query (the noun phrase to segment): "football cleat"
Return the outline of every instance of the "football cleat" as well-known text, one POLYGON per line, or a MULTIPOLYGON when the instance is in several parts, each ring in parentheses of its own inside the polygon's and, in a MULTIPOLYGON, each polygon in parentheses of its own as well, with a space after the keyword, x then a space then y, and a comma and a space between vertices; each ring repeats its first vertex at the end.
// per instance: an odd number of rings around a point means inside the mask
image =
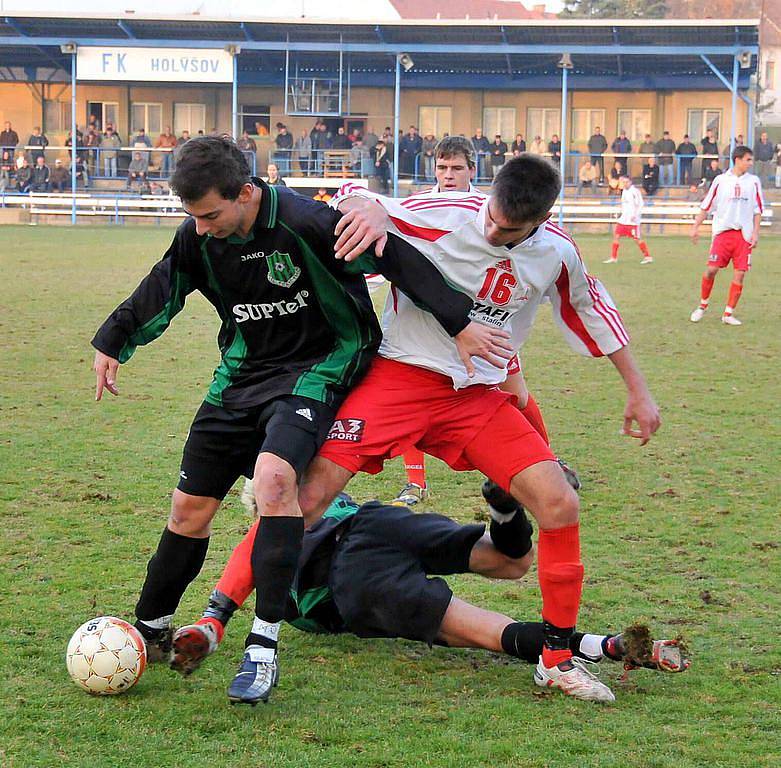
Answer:
POLYGON ((724 314, 721 319, 721 323, 734 326, 739 326, 743 323, 731 314, 724 314))
POLYGON ((171 668, 185 676, 189 675, 198 668, 204 659, 216 650, 219 644, 216 627, 211 623, 182 626, 174 633, 172 643, 172 655, 170 663, 171 668))
POLYGON ((641 266, 642 265, 653 263, 653 257, 648 256, 643 258, 640 262, 641 266))
POLYGON ((141 634, 146 644, 147 656, 148 663, 170 663, 172 656, 172 641, 174 628, 170 627, 162 629, 152 629, 138 620, 135 625, 141 634))
POLYGON ((395 499, 391 503, 395 505, 401 505, 412 506, 426 499, 428 495, 428 489, 426 485, 422 487, 415 483, 410 482, 405 485, 395 499))
POLYGON ((701 307, 697 307, 691 314, 689 319, 693 322, 698 322, 702 319, 704 315, 706 310, 701 307))
POLYGON ((563 460, 557 457, 557 462, 561 468, 569 485, 577 492, 581 489, 582 485, 577 472, 563 460))
POLYGON ((253 482, 252 478, 246 478, 241 492, 240 499, 242 504, 250 515, 254 518, 258 517, 257 503, 255 498, 253 482))
POLYGON ((276 649, 266 648, 255 645, 246 648, 239 670, 228 689, 228 698, 232 704, 242 703, 254 706, 260 701, 267 703, 273 688, 278 685, 279 673, 276 649))
POLYGON ((652 641, 651 653, 637 658, 628 653, 623 660, 625 670, 640 668, 645 668, 669 672, 682 672, 689 668, 691 662, 685 645, 679 640, 660 640, 652 641))
POLYGON ((619 259, 615 258, 610 258, 605 260, 601 263, 606 264, 610 264, 617 263, 619 259))
POLYGON ((604 702, 610 702, 615 701, 615 697, 610 688, 603 683, 585 666, 591 662, 573 657, 551 668, 545 667, 540 656, 534 675, 535 683, 540 687, 558 689, 569 695, 582 700, 604 702))

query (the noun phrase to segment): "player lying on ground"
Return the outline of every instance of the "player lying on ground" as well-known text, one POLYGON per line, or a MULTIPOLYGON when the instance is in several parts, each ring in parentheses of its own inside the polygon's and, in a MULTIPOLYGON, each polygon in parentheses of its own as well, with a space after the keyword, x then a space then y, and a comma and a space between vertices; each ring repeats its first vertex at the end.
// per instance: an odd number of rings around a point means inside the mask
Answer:
POLYGON ((341 216, 330 208, 281 187, 273 187, 250 175, 244 155, 229 138, 209 136, 192 139, 182 149, 171 183, 189 217, 178 229, 169 250, 130 296, 106 319, 93 340, 98 401, 105 388, 115 395, 118 366, 128 360, 136 348, 159 337, 182 308, 189 293, 198 290, 216 309, 222 323, 219 335, 221 358, 205 400, 194 419, 185 447, 169 520, 150 563, 136 611, 137 623, 153 654, 170 649, 170 622, 185 590, 201 569, 208 545, 211 521, 227 491, 241 474, 254 476, 260 515, 266 522, 251 551, 255 572, 265 577, 256 592, 256 616, 268 633, 273 633, 284 612, 288 588, 296 568, 304 526, 297 499, 298 481, 331 427, 336 408, 365 371, 379 344, 380 330, 361 272, 380 272, 420 299, 455 337, 469 366, 475 347, 503 369, 510 355, 501 333, 469 321, 470 298, 450 288, 430 262, 397 237, 378 264, 365 264, 353 272, 334 258, 335 228, 341 216))
MULTIPOLYGON (((303 478, 298 499, 308 524, 312 524, 357 471, 380 472, 385 460, 416 446, 460 470, 477 469, 507 491, 535 517, 539 525, 538 560, 545 642, 537 674, 577 696, 613 700, 612 692, 573 663, 568 640, 575 630, 583 578, 578 529, 578 500, 544 439, 498 387, 507 373, 478 359, 465 373, 455 346, 426 313, 394 285, 383 316, 383 338, 379 352, 362 383, 345 400, 323 447, 303 478)), ((557 324, 572 347, 587 356, 609 356, 628 388, 623 431, 646 444, 660 424, 658 410, 628 347, 628 337, 614 303, 599 282, 587 273, 572 239, 547 220, 560 189, 560 175, 545 159, 525 154, 506 163, 495 178, 489 198, 449 193, 424 201, 375 199, 364 190, 331 202, 349 211, 339 223, 338 257, 362 253, 374 242, 381 248, 389 231, 413 244, 435 264, 448 281, 473 299, 472 318, 488 326, 510 332, 512 347, 519 350, 529 333, 540 303, 550 298, 557 324)), ((255 668, 255 679, 247 676, 237 682, 267 696, 276 677, 276 632, 265 634, 262 624, 253 626, 257 648, 247 647, 244 661, 255 668)), ((505 524, 512 526, 513 512, 505 524)))
POLYGON ((701 210, 696 217, 691 232, 691 239, 696 245, 700 227, 709 212, 713 213, 712 238, 706 270, 702 277, 700 305, 690 315, 691 322, 699 322, 707 310, 716 275, 720 269, 726 268, 731 260, 733 267, 733 278, 729 288, 728 300, 721 318, 723 324, 734 325, 742 324, 733 314, 741 295, 746 274, 751 265, 751 254, 759 239, 761 218, 764 207, 760 179, 750 172, 753 166, 753 154, 751 149, 745 146, 737 146, 732 155, 733 167, 715 178, 709 191, 701 204, 701 210))
MULTIPOLYGON (((318 522, 306 531, 296 579, 288 603, 286 620, 303 631, 335 633, 350 632, 361 637, 396 637, 456 647, 478 648, 512 655, 536 665, 543 648, 543 625, 538 622, 518 622, 507 616, 475 606, 456 597, 440 575, 472 572, 496 579, 519 579, 526 573, 533 559, 531 525, 520 510, 525 524, 521 535, 510 541, 498 537, 500 544, 512 547, 512 556, 500 552, 482 524, 462 525, 438 514, 412 514, 408 509, 371 502, 358 507, 350 498, 341 493, 318 522)), ((252 529, 234 551, 210 598, 202 619, 175 632, 172 667, 187 675, 220 644, 227 622, 252 591, 254 583, 249 555, 255 533, 252 529)), ((652 641, 646 635, 644 647, 636 648, 636 639, 608 633, 594 634, 573 633, 567 641, 578 665, 584 668, 580 660, 595 661, 606 659, 668 671, 683 671, 689 664, 680 646, 674 641, 652 641)), ((228 693, 232 702, 255 704, 263 698, 258 691, 235 684, 228 693)), ((239 672, 238 681, 248 676, 254 679, 254 669, 239 672)), ((544 678, 545 685, 556 684, 544 678)))
POLYGON ((615 226, 611 250, 611 257, 602 263, 608 264, 616 263, 618 259, 618 254, 621 238, 628 237, 636 242, 643 256, 641 264, 653 263, 653 259, 650 254, 647 245, 640 235, 642 210, 644 206, 642 194, 638 188, 633 184, 631 177, 622 174, 619 179, 619 185, 622 190, 621 199, 621 214, 615 226))

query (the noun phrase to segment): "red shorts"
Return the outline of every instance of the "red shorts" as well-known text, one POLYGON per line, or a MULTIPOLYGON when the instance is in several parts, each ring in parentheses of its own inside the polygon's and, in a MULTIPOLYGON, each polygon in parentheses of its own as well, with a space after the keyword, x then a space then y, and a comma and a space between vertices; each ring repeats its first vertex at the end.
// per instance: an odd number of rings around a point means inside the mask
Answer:
POLYGON ((716 235, 712 242, 708 259, 709 266, 715 266, 720 269, 728 266, 731 260, 735 270, 749 271, 751 264, 751 257, 752 245, 743 238, 742 230, 727 230, 716 235))
POLYGON ((618 237, 629 237, 633 239, 639 239, 639 229, 638 225, 629 225, 617 223, 615 229, 615 235, 618 237))
POLYGON ((511 478, 532 464, 554 459, 551 449, 511 401, 512 396, 493 386, 477 384, 455 391, 451 378, 442 374, 377 356, 362 381, 349 395, 339 410, 330 433, 319 455, 354 473, 360 471, 375 474, 381 471, 385 460, 401 454, 414 446, 444 461, 455 470, 479 470, 504 488, 509 489, 511 478))

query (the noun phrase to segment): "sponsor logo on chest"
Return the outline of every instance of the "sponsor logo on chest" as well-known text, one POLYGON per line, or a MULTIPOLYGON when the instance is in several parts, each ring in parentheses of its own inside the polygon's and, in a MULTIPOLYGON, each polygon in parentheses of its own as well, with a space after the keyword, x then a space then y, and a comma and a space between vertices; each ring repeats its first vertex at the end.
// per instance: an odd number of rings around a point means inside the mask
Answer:
POLYGON ((301 290, 290 300, 264 303, 242 304, 234 305, 232 310, 237 324, 245 322, 249 320, 258 321, 295 314, 308 306, 306 299, 310 296, 308 290, 301 290))

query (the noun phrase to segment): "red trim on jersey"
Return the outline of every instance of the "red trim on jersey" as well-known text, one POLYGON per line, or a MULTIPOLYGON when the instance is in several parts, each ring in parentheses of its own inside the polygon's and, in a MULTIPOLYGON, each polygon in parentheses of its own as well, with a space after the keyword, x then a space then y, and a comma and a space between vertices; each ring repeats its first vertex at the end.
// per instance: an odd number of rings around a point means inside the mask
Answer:
POLYGON ((717 176, 714 180, 708 193, 701 207, 702 210, 709 211, 713 203, 715 198, 715 194, 717 189, 719 176, 717 176), (708 199, 710 196, 710 200, 708 199))
POLYGON ((760 214, 763 213, 763 207, 759 184, 755 182, 755 189, 757 204, 760 210, 760 214))
POLYGON ((415 207, 407 206, 407 210, 414 212, 439 208, 456 208, 470 210, 475 212, 479 212, 481 206, 467 203, 454 203, 447 201, 433 201, 416 205, 415 207))
POLYGON ((391 289, 393 304, 393 309, 394 313, 398 314, 398 296, 396 286, 393 284, 392 283, 390 289, 391 289))
POLYGON ((556 281, 556 285, 561 299, 561 315, 563 320, 570 329, 584 344, 592 355, 596 357, 604 355, 595 341, 588 332, 574 307, 571 303, 569 291, 570 287, 569 280, 569 274, 567 270, 566 265, 562 262, 562 269, 560 274, 556 281))
MULTIPOLYGON (((423 193, 419 199, 412 195, 400 203, 402 206, 410 208, 438 202, 438 203, 455 204, 462 203, 481 204, 485 200, 485 196, 472 196, 450 199, 452 198, 437 197, 429 193, 423 193)), ((442 193, 434 193, 438 195, 442 193)))
POLYGON ((419 226, 411 224, 391 215, 390 217, 391 221, 402 234, 422 239, 433 242, 445 235, 450 234, 450 230, 444 230, 419 226))

